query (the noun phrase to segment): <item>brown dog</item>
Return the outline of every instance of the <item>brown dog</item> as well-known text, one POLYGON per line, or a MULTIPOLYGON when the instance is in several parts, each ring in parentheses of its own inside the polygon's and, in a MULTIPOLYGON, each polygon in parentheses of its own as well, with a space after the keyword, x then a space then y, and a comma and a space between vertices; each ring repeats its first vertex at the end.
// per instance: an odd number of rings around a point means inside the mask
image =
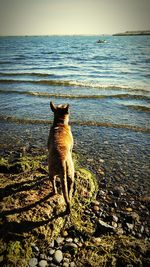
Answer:
POLYGON ((73 138, 71 130, 71 128, 68 124, 69 120, 69 105, 63 105, 55 106, 52 101, 50 104, 51 109, 54 113, 54 119, 53 124, 50 130, 48 141, 49 158, 48 162, 49 166, 49 176, 53 186, 53 191, 55 195, 57 193, 56 182, 56 177, 59 176, 62 185, 62 189, 65 201, 67 205, 67 209, 66 210, 69 214, 70 210, 71 198, 72 196, 74 184, 74 166, 72 158, 73 138))

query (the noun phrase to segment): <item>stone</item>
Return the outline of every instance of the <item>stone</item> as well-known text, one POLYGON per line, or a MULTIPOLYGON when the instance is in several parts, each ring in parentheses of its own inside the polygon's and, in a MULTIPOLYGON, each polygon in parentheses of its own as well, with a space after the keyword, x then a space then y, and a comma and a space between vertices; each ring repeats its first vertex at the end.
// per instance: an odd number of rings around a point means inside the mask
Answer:
POLYGON ((64 262, 62 266, 65 267, 69 267, 69 263, 65 262, 64 262))
POLYGON ((73 239, 68 237, 67 239, 66 237, 66 242, 70 243, 73 242, 73 239))
POLYGON ((132 212, 131 215, 133 220, 138 222, 139 224, 140 220, 140 216, 135 212, 132 212))
POLYGON ((99 211, 101 209, 97 206, 94 206, 93 209, 95 211, 99 211))
POLYGON ((77 244, 79 241, 79 239, 78 238, 74 238, 74 242, 77 244))
POLYGON ((117 223, 118 221, 118 217, 117 216, 113 214, 112 217, 113 221, 117 223))
POLYGON ((69 263, 69 259, 65 257, 64 257, 63 261, 69 263))
POLYGON ((47 261, 46 260, 43 260, 39 261, 39 262, 38 266, 41 267, 47 267, 48 265, 47 261))
POLYGON ((124 234, 124 230, 122 228, 118 228, 117 231, 118 236, 119 235, 123 235, 124 234))
POLYGON ((48 257, 44 254, 40 254, 39 257, 41 260, 46 260, 47 258, 48 257))
POLYGON ((56 239, 56 243, 59 245, 63 243, 64 239, 64 237, 59 237, 56 239))
POLYGON ((62 236, 64 237, 68 236, 68 232, 65 230, 62 231, 62 236))
POLYGON ((59 264, 63 259, 63 255, 61 250, 56 250, 54 254, 54 259, 55 263, 59 264))
POLYGON ((51 248, 52 246, 52 249, 55 245, 54 240, 53 240, 50 245, 51 248))
POLYGON ((71 262, 70 265, 70 267, 75 267, 75 263, 73 262, 71 262))
POLYGON ((31 258, 29 262, 29 267, 36 267, 38 263, 38 259, 34 257, 35 258, 31 258))
POLYGON ((95 236, 97 237, 102 234, 110 232, 114 232, 114 227, 111 226, 105 222, 99 219, 97 223, 96 229, 94 235, 95 236))
POLYGON ((113 221, 112 224, 113 227, 116 228, 117 228, 118 224, 117 226, 117 223, 113 221))
POLYGON ((90 203, 94 206, 99 206, 100 203, 98 202, 100 201, 94 200, 90 203))
POLYGON ((55 251, 54 249, 50 249, 49 254, 52 255, 56 252, 55 251))
POLYGON ((132 231, 134 227, 134 225, 130 223, 126 223, 128 230, 132 231))
POLYGON ((103 163, 104 161, 104 159, 99 159, 99 162, 103 163))
POLYGON ((36 253, 37 255, 39 252, 39 248, 34 244, 32 244, 31 247, 32 247, 32 251, 36 253))

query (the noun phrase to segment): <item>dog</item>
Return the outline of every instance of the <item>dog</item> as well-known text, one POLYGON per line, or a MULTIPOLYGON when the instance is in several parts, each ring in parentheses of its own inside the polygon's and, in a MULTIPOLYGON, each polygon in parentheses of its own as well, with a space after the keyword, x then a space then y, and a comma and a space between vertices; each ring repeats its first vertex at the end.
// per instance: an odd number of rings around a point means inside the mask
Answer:
POLYGON ((74 166, 72 158, 73 140, 73 136, 71 130, 71 128, 68 123, 69 123, 69 105, 60 105, 56 106, 53 102, 50 102, 50 106, 52 111, 54 114, 54 119, 53 124, 50 130, 48 141, 48 150, 49 154, 48 161, 49 173, 49 177, 52 183, 53 189, 53 193, 57 195, 56 178, 57 177, 59 177, 61 182, 63 194, 66 204, 66 212, 70 214, 71 201, 74 185, 74 166))

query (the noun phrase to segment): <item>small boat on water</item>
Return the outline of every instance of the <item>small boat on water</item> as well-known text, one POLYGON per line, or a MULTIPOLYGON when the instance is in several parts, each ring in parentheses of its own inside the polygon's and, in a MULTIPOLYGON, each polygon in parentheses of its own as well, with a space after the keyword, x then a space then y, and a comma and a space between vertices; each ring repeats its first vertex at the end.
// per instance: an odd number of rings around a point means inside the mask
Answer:
POLYGON ((107 41, 105 40, 100 39, 96 42, 99 43, 107 43, 107 41))

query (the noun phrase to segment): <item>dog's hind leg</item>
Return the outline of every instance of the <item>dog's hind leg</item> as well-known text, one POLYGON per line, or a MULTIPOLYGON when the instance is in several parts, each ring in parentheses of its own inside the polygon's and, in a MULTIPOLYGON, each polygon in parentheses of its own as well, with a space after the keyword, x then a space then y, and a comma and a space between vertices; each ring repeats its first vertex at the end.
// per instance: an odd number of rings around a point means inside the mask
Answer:
POLYGON ((71 157, 67 162, 67 179, 68 189, 68 193, 70 202, 71 204, 71 201, 74 189, 74 165, 71 157))
POLYGON ((52 175, 49 176, 51 183, 52 181, 52 186, 53 194, 57 194, 56 180, 56 175, 52 176, 52 175))
POLYGON ((68 213, 70 213, 70 202, 68 192, 67 176, 66 162, 64 161, 62 164, 61 176, 61 180, 63 193, 64 198, 67 206, 66 211, 68 213))

